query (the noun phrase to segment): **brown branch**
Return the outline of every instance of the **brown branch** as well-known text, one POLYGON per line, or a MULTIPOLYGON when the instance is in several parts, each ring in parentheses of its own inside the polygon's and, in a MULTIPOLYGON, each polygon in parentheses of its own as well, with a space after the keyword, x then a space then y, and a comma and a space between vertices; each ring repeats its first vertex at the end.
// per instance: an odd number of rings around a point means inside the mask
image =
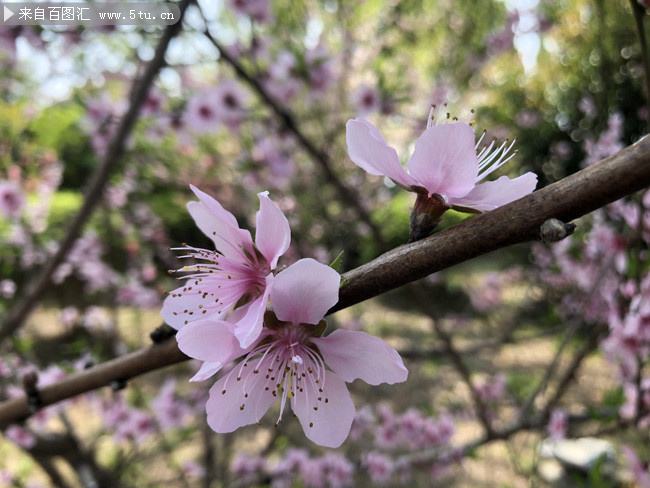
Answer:
POLYGON ((489 418, 489 410, 487 406, 480 396, 472 380, 470 369, 455 346, 451 337, 444 329, 440 323, 434 308, 431 304, 431 300, 423 290, 423 289, 413 284, 409 288, 418 302, 422 311, 430 318, 431 323, 438 338, 443 342, 445 353, 469 390, 474 406, 475 413, 483 426, 488 437, 494 432, 489 418))
MULTIPOLYGON (((624 196, 650 186, 650 136, 645 138, 615 155, 532 194, 491 212, 478 216, 423 240, 394 249, 365 265, 343 274, 349 282, 340 289, 340 302, 329 311, 334 312, 477 256, 517 243, 539 239, 539 228, 543 222, 554 217, 566 222, 575 219, 624 196)), ((168 341, 124 356, 71 376, 60 382, 43 388, 40 392, 43 406, 104 386, 115 380, 126 380, 143 373, 187 359, 177 348, 175 341, 168 341)), ((0 403, 0 428, 29 417, 30 413, 25 396, 0 403)))
MULTIPOLYGON (((39 389, 39 391, 43 406, 50 405, 71 397, 109 385, 112 381, 125 381, 144 373, 189 359, 178 348, 175 340, 171 340, 164 343, 150 346, 71 375, 59 382, 39 389)), ((0 403, 0 430, 12 423, 27 418, 31 413, 26 396, 20 396, 0 403)))
POLYGON ((16 331, 24 322, 51 283, 51 277, 58 267, 64 260, 88 219, 101 199, 102 194, 111 173, 122 159, 126 142, 137 120, 139 112, 145 100, 150 87, 158 73, 165 63, 165 53, 170 42, 181 30, 183 15, 191 0, 182 0, 179 5, 180 11, 180 19, 176 24, 168 26, 163 34, 157 47, 153 58, 145 70, 141 78, 135 82, 130 96, 130 106, 118 125, 117 130, 110 143, 105 157, 90 181, 82 206, 68 228, 65 236, 60 242, 56 252, 45 265, 38 276, 30 283, 23 297, 2 322, 0 329, 0 342, 16 331))

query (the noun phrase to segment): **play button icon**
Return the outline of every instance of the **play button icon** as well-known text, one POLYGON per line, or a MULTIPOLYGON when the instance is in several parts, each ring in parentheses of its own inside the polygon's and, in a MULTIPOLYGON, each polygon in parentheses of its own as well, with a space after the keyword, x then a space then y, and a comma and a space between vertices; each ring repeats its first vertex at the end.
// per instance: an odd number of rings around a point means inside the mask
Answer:
POLYGON ((4 22, 5 22, 14 15, 14 12, 13 12, 8 8, 5 6, 4 7, 4 22))

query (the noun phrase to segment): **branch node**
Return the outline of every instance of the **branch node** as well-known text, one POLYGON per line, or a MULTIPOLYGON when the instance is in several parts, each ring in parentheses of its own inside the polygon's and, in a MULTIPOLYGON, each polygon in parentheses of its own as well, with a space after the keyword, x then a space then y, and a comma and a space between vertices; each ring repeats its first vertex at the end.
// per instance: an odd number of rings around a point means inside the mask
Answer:
POLYGON ((109 385, 113 392, 118 391, 124 389, 127 385, 127 381, 124 379, 115 379, 110 382, 109 385))
POLYGON ((34 413, 42 407, 42 401, 40 393, 37 387, 38 379, 38 375, 36 371, 32 370, 24 374, 22 379, 23 387, 25 392, 30 413, 34 413))
POLYGON ((158 344, 165 342, 171 338, 174 337, 177 331, 171 327, 167 324, 164 323, 152 331, 149 335, 153 343, 158 344))
POLYGON ((540 237, 541 241, 547 244, 557 242, 571 235, 575 231, 576 225, 572 223, 565 223, 555 218, 550 218, 543 223, 540 228, 540 237))

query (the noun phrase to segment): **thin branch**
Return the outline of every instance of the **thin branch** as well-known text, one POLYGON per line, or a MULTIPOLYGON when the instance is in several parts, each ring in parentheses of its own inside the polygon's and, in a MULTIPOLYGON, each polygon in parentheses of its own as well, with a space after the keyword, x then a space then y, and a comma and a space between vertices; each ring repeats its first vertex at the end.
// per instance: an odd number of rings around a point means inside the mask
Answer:
MULTIPOLYGON (((167 342, 150 346, 101 364, 89 369, 71 375, 59 382, 39 389, 40 396, 43 406, 50 405, 71 397, 109 385, 114 381, 125 381, 144 373, 189 359, 178 349, 175 339, 167 342)), ((14 422, 27 418, 31 413, 26 396, 21 396, 0 403, 0 429, 14 422)))
POLYGON ((106 155, 90 181, 82 206, 68 228, 65 236, 59 244, 57 250, 43 268, 40 273, 30 284, 22 298, 3 321, 0 327, 0 342, 12 334, 22 325, 51 283, 51 278, 57 268, 64 260, 85 224, 101 200, 102 194, 111 173, 122 159, 126 142, 137 120, 139 112, 147 96, 149 89, 158 73, 165 63, 165 53, 172 38, 180 32, 182 25, 182 17, 191 0, 183 0, 179 3, 180 13, 180 19, 176 24, 168 26, 162 36, 152 59, 140 79, 135 82, 130 97, 131 102, 128 110, 122 118, 108 147, 106 155))
POLYGON ((646 95, 646 132, 650 131, 650 57, 648 53, 648 48, 644 24, 644 18, 646 14, 645 9, 637 0, 630 0, 632 10, 635 21, 642 57, 642 61, 644 68, 646 95))
POLYGON ((593 328, 589 338, 576 353, 573 357, 571 362, 566 368, 564 373, 560 379, 554 393, 541 411, 542 418, 547 419, 551 411, 557 404, 569 386, 575 378, 577 371, 586 357, 597 348, 601 335, 607 331, 607 324, 599 324, 593 328))
POLYGON ((486 435, 492 434, 493 430, 489 417, 489 410, 476 389, 471 377, 471 371, 454 345, 451 337, 440 324, 435 312, 432 308, 430 300, 422 289, 416 285, 411 285, 409 288, 418 302, 422 311, 429 317, 436 334, 443 343, 446 354, 468 388, 474 404, 474 408, 477 416, 486 431, 486 435))
MULTIPOLYGON (((519 200, 490 212, 477 216, 451 228, 420 241, 399 247, 360 267, 343 275, 349 282, 340 289, 340 301, 329 314, 477 256, 514 244, 538 239, 540 225, 550 218, 557 218, 566 222, 575 219, 624 196, 650 186, 650 137, 646 137, 617 154, 519 200)), ((127 380, 143 373, 188 359, 178 349, 175 341, 168 341, 132 353, 76 374, 40 390, 42 405, 46 406, 109 384, 113 380, 127 380)), ((0 429, 28 417, 30 413, 26 398, 22 396, 0 403, 0 429)))

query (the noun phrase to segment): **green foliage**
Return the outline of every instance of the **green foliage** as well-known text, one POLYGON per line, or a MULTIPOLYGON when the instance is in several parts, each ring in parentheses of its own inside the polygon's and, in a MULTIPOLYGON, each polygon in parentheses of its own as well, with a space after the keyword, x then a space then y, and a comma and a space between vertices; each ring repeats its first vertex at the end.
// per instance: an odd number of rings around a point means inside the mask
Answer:
POLYGON ((506 384, 508 392, 514 396, 517 400, 522 401, 529 397, 535 389, 537 382, 536 378, 528 372, 512 371, 507 374, 506 384))
MULTIPOLYGON (((52 229, 63 230, 74 216, 81 206, 83 202, 83 193, 73 190, 60 190, 53 195, 48 222, 48 227, 52 229)), ((35 194, 32 198, 38 198, 35 194)))

